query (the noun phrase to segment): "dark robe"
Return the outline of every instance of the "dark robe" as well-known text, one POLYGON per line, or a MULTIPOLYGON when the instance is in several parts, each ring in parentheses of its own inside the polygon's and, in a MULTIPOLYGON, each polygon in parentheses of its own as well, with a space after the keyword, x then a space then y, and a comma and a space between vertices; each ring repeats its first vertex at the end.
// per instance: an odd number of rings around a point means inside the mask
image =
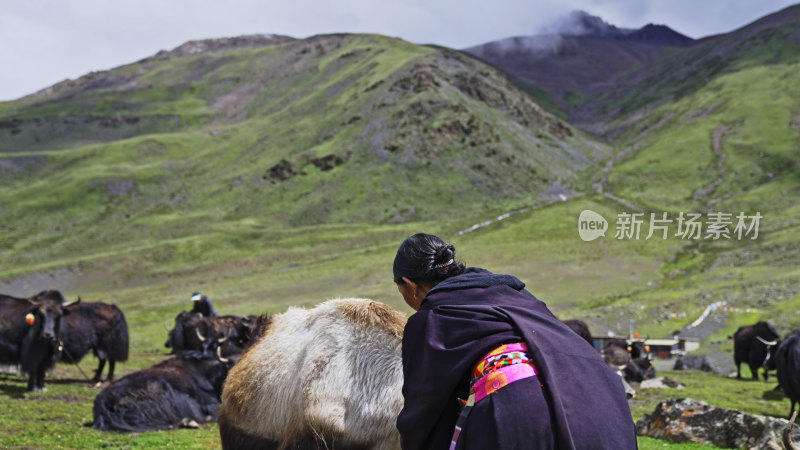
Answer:
POLYGON ((525 342, 538 372, 537 377, 513 382, 474 405, 459 441, 457 449, 484 448, 637 449, 634 424, 620 377, 612 372, 594 349, 553 315, 544 304, 524 289, 524 283, 511 275, 495 275, 483 269, 469 268, 462 274, 442 281, 430 291, 418 311, 409 318, 403 336, 404 397, 405 403, 397 421, 404 449, 448 449, 459 412, 458 398, 468 398, 471 368, 488 352, 505 343, 525 342))

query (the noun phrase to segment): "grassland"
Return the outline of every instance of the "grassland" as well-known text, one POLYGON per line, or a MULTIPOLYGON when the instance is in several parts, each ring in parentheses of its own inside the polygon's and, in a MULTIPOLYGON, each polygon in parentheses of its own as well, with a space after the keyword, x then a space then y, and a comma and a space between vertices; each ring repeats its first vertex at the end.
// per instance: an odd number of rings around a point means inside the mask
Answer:
MULTIPOLYGON (((608 330, 625 331, 631 313, 637 314, 637 330, 653 333, 685 324, 693 317, 662 323, 645 319, 647 310, 630 307, 637 295, 663 298, 657 287, 662 268, 681 248, 669 240, 632 241, 601 238, 590 243, 579 240, 575 226, 579 212, 588 208, 610 217, 617 205, 599 195, 565 202, 512 216, 497 223, 460 236, 455 232, 472 224, 468 219, 444 224, 437 222, 373 226, 342 225, 316 226, 282 232, 257 232, 254 224, 225 227, 216 239, 232 239, 248 230, 244 254, 215 252, 198 253, 198 263, 181 265, 127 280, 113 280, 103 277, 100 268, 86 269, 80 277, 94 281, 81 290, 65 290, 69 296, 80 294, 85 301, 114 301, 124 310, 131 328, 132 355, 130 361, 117 367, 120 376, 164 358, 165 324, 190 304, 188 297, 196 289, 210 296, 221 313, 243 314, 281 311, 290 305, 311 305, 323 299, 340 296, 363 296, 383 301, 409 314, 391 280, 391 263, 397 244, 407 235, 420 230, 451 237, 466 263, 515 274, 528 284, 529 289, 563 317, 571 316, 587 318, 598 335, 608 330), (648 284, 652 291, 640 291, 648 284)), ((73 448, 104 446, 127 448, 172 446, 198 448, 218 447, 216 425, 203 425, 200 430, 182 430, 124 435, 100 433, 86 426, 91 420, 91 402, 98 391, 81 381, 84 377, 74 366, 60 366, 49 377, 47 393, 25 393, 24 379, 7 375, 0 378, 0 393, 11 406, 0 413, 4 426, 0 441, 6 447, 73 448)), ((740 408, 753 413, 782 417, 789 406, 787 400, 761 398, 773 383, 738 381, 723 376, 680 372, 664 374, 686 383, 687 391, 642 391, 631 404, 634 420, 651 411, 660 400, 677 396, 696 398, 718 406, 740 408)), ((641 448, 660 448, 667 443, 640 437, 641 448)), ((95 360, 90 355, 80 365, 88 374, 95 360)), ((678 448, 704 448, 696 445, 678 448)))

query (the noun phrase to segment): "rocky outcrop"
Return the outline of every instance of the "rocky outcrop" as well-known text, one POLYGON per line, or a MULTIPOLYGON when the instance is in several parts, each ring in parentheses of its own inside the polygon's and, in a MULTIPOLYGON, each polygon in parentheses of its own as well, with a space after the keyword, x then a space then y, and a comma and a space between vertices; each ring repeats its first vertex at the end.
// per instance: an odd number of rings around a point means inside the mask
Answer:
POLYGON ((676 380, 666 377, 660 377, 642 381, 639 386, 639 387, 643 389, 654 388, 664 388, 685 389, 685 386, 676 380))
POLYGON ((281 159, 278 163, 270 168, 267 175, 264 176, 265 179, 268 178, 272 180, 285 181, 298 174, 291 162, 285 159, 281 159))
POLYGON ((705 355, 694 355, 689 354, 681 356, 677 359, 673 367, 673 370, 697 370, 709 372, 713 371, 713 370, 705 355))
MULTIPOLYGON (((748 414, 741 411, 715 407, 693 399, 677 399, 659 403, 653 413, 645 415, 636 425, 638 435, 680 442, 706 443, 726 448, 755 449, 782 449, 782 434, 787 424, 787 420, 764 416, 748 414)), ((795 442, 800 441, 800 427, 795 426, 792 437, 795 442)))
POLYGON ((152 60, 157 60, 189 55, 221 51, 242 48, 268 46, 292 41, 295 39, 288 36, 272 34, 255 34, 253 35, 242 35, 242 36, 189 41, 172 50, 168 51, 163 50, 151 57, 143 59, 139 62, 144 62, 152 60))

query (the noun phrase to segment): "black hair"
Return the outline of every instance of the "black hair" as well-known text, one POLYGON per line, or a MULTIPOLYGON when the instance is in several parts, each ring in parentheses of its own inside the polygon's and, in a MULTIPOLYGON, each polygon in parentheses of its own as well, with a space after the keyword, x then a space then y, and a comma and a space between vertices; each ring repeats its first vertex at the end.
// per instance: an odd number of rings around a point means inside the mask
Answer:
POLYGON ((423 233, 418 233, 404 240, 397 252, 393 265, 394 281, 398 284, 404 284, 402 277, 406 277, 413 282, 434 285, 447 278, 464 273, 465 265, 456 259, 455 249, 453 245, 445 242, 437 236, 423 233))

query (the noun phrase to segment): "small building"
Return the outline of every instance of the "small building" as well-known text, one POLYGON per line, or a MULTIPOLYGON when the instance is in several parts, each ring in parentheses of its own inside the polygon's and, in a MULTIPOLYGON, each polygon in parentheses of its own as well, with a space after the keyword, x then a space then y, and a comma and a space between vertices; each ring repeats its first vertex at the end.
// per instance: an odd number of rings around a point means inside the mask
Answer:
POLYGON ((592 338, 594 347, 597 351, 601 350, 612 341, 619 341, 619 340, 623 341, 628 342, 628 338, 623 336, 593 336, 592 338))
POLYGON ((679 339, 645 339, 645 345, 649 347, 652 354, 661 359, 667 359, 671 358, 673 354, 682 351, 679 339))
POLYGON ((644 342, 645 346, 649 347, 649 352, 656 357, 663 359, 668 359, 674 356, 697 350, 699 346, 697 339, 689 338, 667 338, 645 339, 636 338, 632 339, 622 336, 601 336, 597 337, 593 337, 594 348, 599 351, 603 349, 607 344, 613 341, 624 341, 629 345, 634 342, 644 342))

